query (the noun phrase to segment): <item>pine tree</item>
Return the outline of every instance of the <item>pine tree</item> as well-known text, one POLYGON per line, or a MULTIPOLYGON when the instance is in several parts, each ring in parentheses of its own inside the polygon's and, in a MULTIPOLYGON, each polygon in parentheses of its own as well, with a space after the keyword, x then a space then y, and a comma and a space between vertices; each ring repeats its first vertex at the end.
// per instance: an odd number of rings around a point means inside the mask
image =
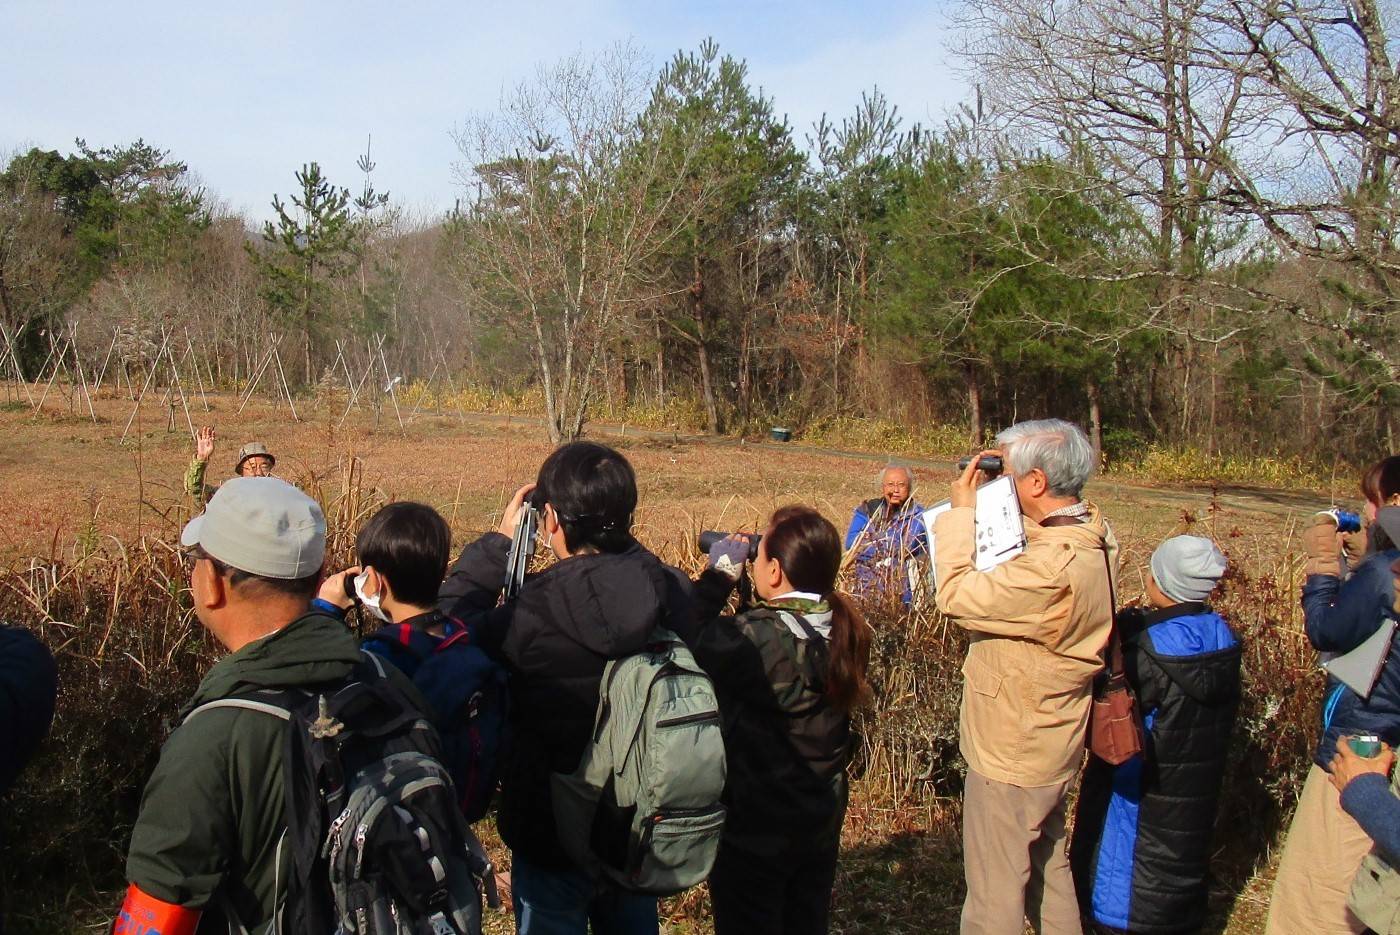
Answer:
POLYGON ((336 187, 323 177, 319 165, 313 161, 294 174, 301 191, 291 196, 292 211, 275 194, 272 203, 278 220, 265 222, 263 230, 264 249, 260 251, 249 245, 249 250, 263 277, 262 295, 269 306, 302 334, 306 382, 313 381, 312 358, 338 324, 332 312, 333 284, 353 268, 356 231, 349 210, 350 197, 348 189, 336 187))

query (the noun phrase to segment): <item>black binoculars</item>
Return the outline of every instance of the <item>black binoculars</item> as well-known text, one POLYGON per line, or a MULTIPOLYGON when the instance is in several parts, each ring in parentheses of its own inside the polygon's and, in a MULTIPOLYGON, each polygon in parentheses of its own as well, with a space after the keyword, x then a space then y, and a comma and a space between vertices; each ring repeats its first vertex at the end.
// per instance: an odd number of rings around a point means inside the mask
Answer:
MULTIPOLYGON (((698 538, 698 549, 703 554, 708 554, 713 545, 733 534, 732 533, 707 530, 701 532, 698 538)), ((757 559, 761 535, 742 533, 748 538, 749 550, 748 559, 751 563, 757 559)))
MULTIPOLYGON (((1004 463, 1002 457, 989 455, 980 457, 976 468, 989 476, 995 476, 1001 474, 1004 469, 1004 463)), ((958 460, 958 469, 963 472, 974 459, 971 455, 958 460)))

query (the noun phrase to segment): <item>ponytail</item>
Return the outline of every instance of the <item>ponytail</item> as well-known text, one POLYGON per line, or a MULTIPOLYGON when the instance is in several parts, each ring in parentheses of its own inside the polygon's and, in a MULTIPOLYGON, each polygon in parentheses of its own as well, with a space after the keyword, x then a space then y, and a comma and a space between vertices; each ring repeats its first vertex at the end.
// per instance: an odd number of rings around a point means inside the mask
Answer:
POLYGON ((871 644, 871 631, 861 613, 848 596, 838 591, 833 591, 824 597, 832 612, 829 659, 826 677, 826 698, 833 706, 847 713, 867 703, 870 695, 867 673, 871 644))

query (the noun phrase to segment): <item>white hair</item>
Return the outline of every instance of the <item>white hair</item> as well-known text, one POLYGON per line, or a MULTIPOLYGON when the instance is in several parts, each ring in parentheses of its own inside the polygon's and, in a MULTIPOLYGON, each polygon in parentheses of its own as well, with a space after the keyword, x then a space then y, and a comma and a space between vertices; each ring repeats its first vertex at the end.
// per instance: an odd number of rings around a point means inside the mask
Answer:
POLYGON ((882 487, 888 474, 892 471, 903 472, 909 486, 910 493, 912 494, 915 484, 915 480, 912 471, 907 466, 896 463, 888 463, 881 470, 877 478, 877 486, 882 487))
POLYGON ((1023 475, 1034 469, 1040 469, 1045 474, 1050 492, 1056 496, 1078 498, 1095 468, 1093 449, 1084 433, 1077 425, 1061 419, 1046 419, 1020 422, 1002 431, 995 439, 1013 473, 1023 475))

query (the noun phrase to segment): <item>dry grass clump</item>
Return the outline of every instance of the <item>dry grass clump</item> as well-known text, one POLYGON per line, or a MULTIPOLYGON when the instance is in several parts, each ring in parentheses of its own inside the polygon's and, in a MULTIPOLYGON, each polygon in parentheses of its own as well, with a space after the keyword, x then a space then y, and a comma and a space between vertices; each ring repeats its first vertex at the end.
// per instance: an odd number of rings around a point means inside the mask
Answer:
POLYGON ((0 571, 0 620, 24 623, 47 643, 58 661, 60 692, 52 736, 3 809, 3 835, 9 857, 0 863, 0 892, 6 894, 8 918, 13 932, 53 932, 59 920, 70 921, 122 883, 122 861, 143 782, 153 767, 169 723, 213 659, 213 646, 192 618, 179 559, 168 539, 150 539, 130 546, 112 542, 78 559, 33 560, 0 571))
MULTIPOLYGON (((1290 490, 1328 490, 1336 476, 1318 463, 1294 456, 1259 454, 1214 454, 1200 448, 1145 445, 1110 458, 1107 465, 1109 474, 1118 477, 1163 483, 1189 485, 1226 483, 1290 490)), ((1349 466, 1339 472, 1350 483, 1358 472, 1349 466)))

